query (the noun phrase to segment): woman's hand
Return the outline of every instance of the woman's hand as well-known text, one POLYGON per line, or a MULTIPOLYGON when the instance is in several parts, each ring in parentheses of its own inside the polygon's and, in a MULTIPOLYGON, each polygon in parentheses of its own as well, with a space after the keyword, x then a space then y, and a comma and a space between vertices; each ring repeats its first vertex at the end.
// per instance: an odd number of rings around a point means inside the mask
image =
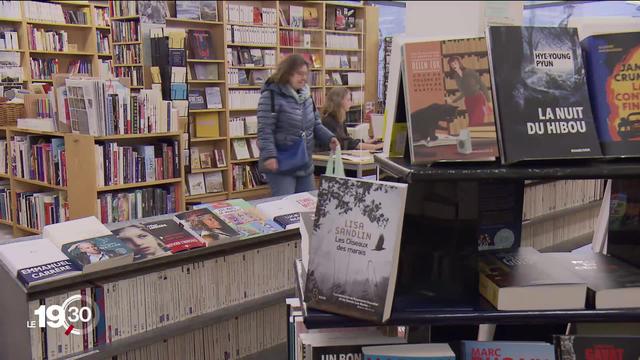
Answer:
POLYGON ((331 151, 335 151, 340 145, 340 144, 336 137, 332 137, 329 143, 329 145, 331 149, 331 151))
POLYGON ((272 172, 277 172, 278 168, 278 163, 277 159, 273 158, 266 160, 264 163, 265 168, 272 172))

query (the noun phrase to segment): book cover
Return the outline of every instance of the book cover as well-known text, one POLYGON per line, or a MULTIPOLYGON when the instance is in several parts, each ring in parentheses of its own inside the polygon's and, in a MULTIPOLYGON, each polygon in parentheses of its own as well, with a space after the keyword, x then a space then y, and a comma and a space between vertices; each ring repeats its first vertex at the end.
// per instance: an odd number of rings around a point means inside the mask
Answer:
POLYGON ((225 167, 226 165, 226 161, 225 154, 223 149, 214 149, 214 154, 217 166, 218 167, 225 167))
POLYGON ((157 237, 146 228, 139 224, 132 224, 120 228, 114 229, 113 233, 133 251, 134 255, 134 261, 138 261, 154 257, 168 255, 171 253, 169 248, 164 244, 162 240, 157 237))
POLYGON ((231 141, 233 146, 235 156, 237 160, 249 159, 251 156, 245 139, 235 139, 231 141))
POLYGON ((250 49, 250 55, 251 63, 256 66, 262 66, 264 65, 262 51, 261 49, 250 49))
POLYGON ((640 268, 640 249, 637 245, 637 235, 640 230, 640 213, 638 210, 640 207, 640 180, 636 179, 615 179, 611 181, 611 189, 608 224, 606 237, 607 245, 607 253, 631 264, 640 268))
MULTIPOLYGON (((367 360, 371 359, 380 360, 455 360, 455 354, 448 344, 430 343, 432 344, 405 344, 395 345, 367 346, 362 348, 363 358, 367 360)), ((486 359, 499 360, 494 357, 487 356, 486 359)), ((473 360, 485 359, 478 357, 473 360)), ((538 360, 545 360, 541 358, 538 360)))
POLYGON ((588 302, 597 309, 618 308, 633 308, 640 307, 640 269, 630 265, 611 256, 600 254, 581 252, 569 253, 544 253, 542 257, 548 257, 552 261, 556 261, 568 271, 576 275, 586 283, 589 289, 588 302))
POLYGON ((490 251, 502 249, 514 249, 520 247, 522 231, 522 213, 524 193, 524 184, 520 181, 483 181, 478 184, 478 231, 477 235, 479 251, 490 251))
POLYGON ((0 246, 0 261, 5 264, 8 269, 13 276, 17 276, 18 280, 25 286, 59 276, 73 274, 77 274, 81 269, 64 254, 51 242, 47 239, 35 239, 37 240, 24 241, 11 243, 0 246))
POLYGON ((209 109, 221 109, 222 107, 221 92, 219 87, 206 87, 205 89, 206 101, 208 110, 209 109))
POLYGON ((640 100, 638 96, 640 76, 640 32, 629 33, 605 34, 589 36, 582 41, 584 52, 588 86, 594 118, 602 149, 605 156, 640 156, 640 100))
POLYGON ((500 341, 462 341, 460 350, 461 352, 461 360, 469 360, 490 359, 494 360, 513 359, 526 359, 549 360, 555 360, 555 356, 554 345, 542 342, 522 342, 500 341))
POLYGON ((230 200, 208 204, 195 205, 194 208, 209 208, 225 222, 241 234, 242 237, 247 237, 281 231, 281 227, 272 221, 264 218, 256 208, 244 200, 239 199, 230 200))
POLYGON ((557 28, 504 26, 493 26, 488 29, 488 36, 491 72, 500 141, 501 161, 508 164, 524 160, 559 159, 601 157, 601 152, 587 91, 585 72, 576 28, 557 28))
POLYGON ((191 58, 196 59, 213 59, 213 51, 211 43, 211 35, 209 31, 201 30, 190 30, 188 38, 189 42, 189 46, 191 58))
POLYGON ((148 222, 143 224, 150 234, 161 241, 172 253, 175 253, 192 249, 206 246, 206 244, 181 227, 177 222, 172 219, 162 220, 152 222, 148 222))
POLYGON ((343 13, 349 11, 345 8, 341 7, 336 7, 335 10, 335 24, 334 29, 337 30, 344 31, 347 29, 346 26, 346 15, 343 13))
POLYGON ((487 132, 496 134, 495 121, 492 110, 491 86, 485 38, 469 38, 463 39, 406 43, 402 49, 403 62, 402 69, 403 83, 405 87, 405 104, 407 111, 407 121, 411 162, 415 164, 426 164, 441 161, 495 161, 499 154, 497 136, 488 139, 477 135, 472 129, 481 128, 487 132))
POLYGON ((189 156, 191 167, 191 169, 200 169, 201 167, 199 153, 199 149, 194 147, 192 147, 190 151, 190 156, 189 156))
POLYGON ((318 12, 317 8, 313 7, 304 7, 303 12, 303 27, 306 28, 315 28, 319 26, 319 19, 318 12))
POLYGON ((208 0, 203 0, 195 3, 200 3, 200 14, 201 20, 210 21, 219 21, 217 5, 218 1, 208 0))
POLYGON ((184 49, 169 49, 169 64, 173 67, 186 67, 186 53, 184 49))
POLYGON ((222 172, 217 171, 213 172, 205 173, 205 188, 207 193, 215 193, 224 191, 222 172))
POLYGON ((478 259, 479 269, 479 292, 499 310, 535 310, 558 309, 583 309, 585 305, 587 288, 583 280, 568 272, 557 264, 548 262, 537 250, 529 247, 522 247, 515 250, 484 254, 478 259))
POLYGON ((201 152, 200 155, 200 163, 202 168, 211 168, 212 166, 212 160, 211 153, 208 151, 204 152, 201 152))
POLYGON ((205 188, 204 182, 204 178, 202 173, 192 173, 187 175, 187 179, 189 190, 189 195, 198 195, 206 193, 205 188))
POLYGON ((189 109, 192 110, 200 110, 208 108, 207 107, 207 103, 206 105, 205 100, 204 91, 201 89, 196 89, 192 90, 189 90, 188 98, 189 102, 189 109))
POLYGON ((378 322, 385 322, 390 315, 395 285, 407 188, 406 184, 379 182, 348 178, 339 178, 326 176, 321 178, 314 223, 310 242, 308 274, 305 289, 305 300, 310 307, 358 318, 378 322))
POLYGON ((219 125, 219 115, 216 111, 211 113, 195 113, 193 118, 194 120, 195 134, 196 138, 216 138, 220 136, 219 125))
POLYGON ((218 64, 202 63, 194 63, 193 66, 196 80, 218 80, 219 78, 218 64))
POLYGON ((557 359, 568 360, 593 360, 604 359, 629 360, 637 360, 640 356, 640 337, 636 336, 599 336, 575 335, 565 336, 557 335, 553 337, 556 351, 557 359))
POLYGON ((260 85, 264 84, 271 75, 271 71, 269 70, 264 69, 262 70, 252 70, 250 73, 250 79, 251 84, 256 85, 260 85))
POLYGON ((113 234, 64 243, 61 249, 64 254, 81 269, 85 272, 91 271, 95 271, 130 263, 133 259, 133 251, 122 241, 113 234))
POLYGON ((299 334, 299 343, 303 348, 304 359, 318 360, 339 359, 362 359, 362 350, 364 346, 386 345, 397 344, 405 344, 406 340, 399 337, 384 336, 378 332, 366 328, 347 333, 344 329, 335 332, 321 333, 303 333, 299 334))
POLYGON ((303 7, 299 6, 295 6, 291 5, 289 8, 290 22, 290 27, 297 28, 302 28, 303 26, 303 7))
POLYGON ((239 237, 240 233, 235 230, 221 219, 208 208, 202 208, 176 214, 175 217, 186 229, 202 239, 209 245, 210 245, 217 241, 232 239, 239 237))

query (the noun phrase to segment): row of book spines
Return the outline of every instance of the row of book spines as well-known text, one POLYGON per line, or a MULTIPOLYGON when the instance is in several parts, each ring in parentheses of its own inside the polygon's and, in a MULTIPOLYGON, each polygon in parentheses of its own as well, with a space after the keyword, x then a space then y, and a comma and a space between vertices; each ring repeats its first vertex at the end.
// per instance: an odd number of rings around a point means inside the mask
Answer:
POLYGON ((62 30, 57 31, 51 30, 38 29, 28 24, 29 46, 30 50, 59 51, 69 51, 68 34, 66 31, 62 30))
POLYGON ((179 171, 179 160, 175 155, 174 150, 177 151, 178 146, 177 141, 171 146, 166 144, 139 146, 135 148, 126 146, 122 147, 114 143, 108 143, 104 145, 96 145, 96 151, 102 158, 104 166, 99 171, 104 174, 104 182, 107 186, 113 185, 151 181, 175 178, 179 171))
POLYGON ((122 77, 129 78, 132 86, 143 86, 144 82, 143 81, 143 74, 142 69, 144 68, 138 67, 114 67, 114 75, 117 77, 122 77))
POLYGON ((123 0, 119 1, 109 1, 110 10, 110 14, 115 17, 120 17, 133 16, 137 15, 137 1, 129 0, 123 0))
POLYGON ((123 45, 114 47, 113 56, 117 64, 137 64, 142 61, 141 52, 141 47, 138 45, 123 45))
POLYGON ((17 141, 12 141, 11 144, 13 153, 12 156, 12 172, 14 176, 41 181, 52 185, 67 186, 66 163, 66 156, 64 148, 58 148, 54 150, 51 143, 43 144, 31 145, 30 158, 28 159, 24 146, 19 145, 17 141), (55 155, 53 151, 57 152, 55 155))
POLYGON ((176 187, 172 186, 167 189, 155 187, 146 188, 125 192, 102 193, 97 200, 97 216, 104 224, 125 221, 138 220, 149 217, 173 213, 178 210, 176 187))
POLYGON ((113 21, 111 25, 113 41, 117 43, 120 42, 131 42, 140 41, 140 36, 139 23, 132 21, 113 21))
POLYGON ((225 29, 227 41, 234 44, 260 44, 277 46, 278 38, 278 30, 274 28, 260 28, 232 25, 227 25, 225 29))
POLYGON ((259 169, 257 164, 252 164, 250 165, 232 165, 233 191, 237 191, 250 189, 258 187, 265 184, 263 180, 263 176, 259 169))
POLYGON ((13 216, 12 212, 11 203, 12 203, 11 198, 12 190, 7 188, 0 188, 0 219, 7 221, 12 221, 13 216))
POLYGON ((32 229, 41 230, 46 225, 57 223, 68 220, 69 216, 69 206, 64 192, 46 192, 42 193, 26 192, 16 193, 17 203, 16 201, 17 209, 16 207, 18 224, 28 227, 32 229))
POLYGON ((121 98, 114 94, 108 94, 106 97, 106 108, 105 125, 106 135, 123 134, 140 134, 155 133, 163 124, 162 128, 166 127, 167 131, 175 131, 177 128, 177 112, 172 109, 172 105, 170 101, 162 101, 162 111, 166 109, 166 116, 157 116, 161 111, 151 103, 146 101, 146 96, 137 94, 130 94, 128 101, 120 101, 121 98), (122 106, 122 118, 120 118, 120 109, 122 106))

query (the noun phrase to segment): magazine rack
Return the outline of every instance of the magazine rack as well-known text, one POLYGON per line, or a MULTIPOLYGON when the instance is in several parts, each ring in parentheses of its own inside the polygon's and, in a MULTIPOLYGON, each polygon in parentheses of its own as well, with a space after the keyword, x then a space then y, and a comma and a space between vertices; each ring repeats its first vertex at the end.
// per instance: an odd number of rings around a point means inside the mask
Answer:
MULTIPOLYGON (((473 229, 479 223, 466 223, 460 219, 449 224, 450 237, 435 237, 432 226, 436 222, 422 223, 420 229, 414 229, 416 222, 410 221, 412 202, 429 187, 467 183, 495 182, 500 183, 522 183, 526 180, 603 179, 637 178, 640 173, 640 160, 629 159, 610 161, 600 160, 526 163, 513 166, 504 166, 497 163, 458 163, 436 164, 431 167, 411 165, 408 159, 398 158, 388 158, 376 155, 375 159, 381 170, 404 182, 409 184, 398 279, 392 314, 386 325, 409 326, 498 324, 558 324, 572 322, 640 322, 640 309, 613 309, 599 310, 593 309, 537 311, 499 311, 481 297, 477 289, 477 271, 466 265, 473 264, 477 247, 476 238, 465 231, 452 230, 459 226, 473 229), (421 234, 419 247, 424 247, 450 254, 455 260, 450 265, 450 270, 459 276, 470 269, 475 275, 456 279, 444 286, 445 296, 430 296, 411 290, 406 286, 417 278, 414 274, 407 274, 407 260, 413 265, 425 259, 411 260, 416 257, 416 248, 407 249, 407 245, 416 243, 415 239, 407 238, 407 234, 421 234), (460 286, 460 280, 473 288, 466 291, 446 291, 460 286), (463 270, 451 269, 463 265, 463 270), (408 276, 409 280, 404 280, 402 276, 408 276)), ((304 323, 308 329, 365 326, 377 325, 354 319, 304 307, 304 323)), ((299 262, 296 267, 297 281, 297 292, 301 299, 306 275, 299 262)), ((430 275, 422 273, 423 278, 430 275)))

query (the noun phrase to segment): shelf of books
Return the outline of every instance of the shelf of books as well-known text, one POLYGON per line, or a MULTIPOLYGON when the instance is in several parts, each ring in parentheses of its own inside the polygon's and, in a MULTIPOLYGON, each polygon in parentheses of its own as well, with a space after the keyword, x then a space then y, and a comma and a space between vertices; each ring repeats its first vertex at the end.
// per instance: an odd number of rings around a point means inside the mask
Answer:
MULTIPOLYGON (((0 295, 0 305, 13 310, 8 319, 0 324, 0 358, 59 358, 102 359, 156 346, 164 341, 177 341, 183 336, 208 334, 211 344, 221 337, 230 339, 228 349, 222 344, 215 350, 243 357, 261 355, 286 342, 284 298, 293 295, 295 274, 291 265, 300 255, 300 235, 296 229, 285 230, 259 211, 264 204, 255 206, 243 200, 227 200, 188 211, 106 225, 93 218, 85 218, 45 227, 41 239, 25 239, 6 245, 0 245, 0 280, 7 286, 0 295), (12 330, 7 326, 14 320, 24 322, 34 317, 33 309, 54 304, 73 295, 84 296, 83 301, 96 302, 95 326, 83 327, 79 322, 75 328, 87 331, 84 337, 65 336, 62 328, 12 330), (44 256, 57 257, 60 268, 41 277, 28 275, 19 271, 27 261, 36 267, 44 256), (87 242, 119 251, 97 262, 84 261, 86 254, 73 245, 87 242), (259 341, 246 342, 248 334, 239 334, 238 330, 248 326, 257 329, 259 341), (30 254, 27 260, 20 256, 25 250, 30 254), (170 296, 181 292, 180 299, 170 296), (141 243, 144 237, 152 242, 141 243)), ((315 201, 308 193, 305 198, 315 201)))

